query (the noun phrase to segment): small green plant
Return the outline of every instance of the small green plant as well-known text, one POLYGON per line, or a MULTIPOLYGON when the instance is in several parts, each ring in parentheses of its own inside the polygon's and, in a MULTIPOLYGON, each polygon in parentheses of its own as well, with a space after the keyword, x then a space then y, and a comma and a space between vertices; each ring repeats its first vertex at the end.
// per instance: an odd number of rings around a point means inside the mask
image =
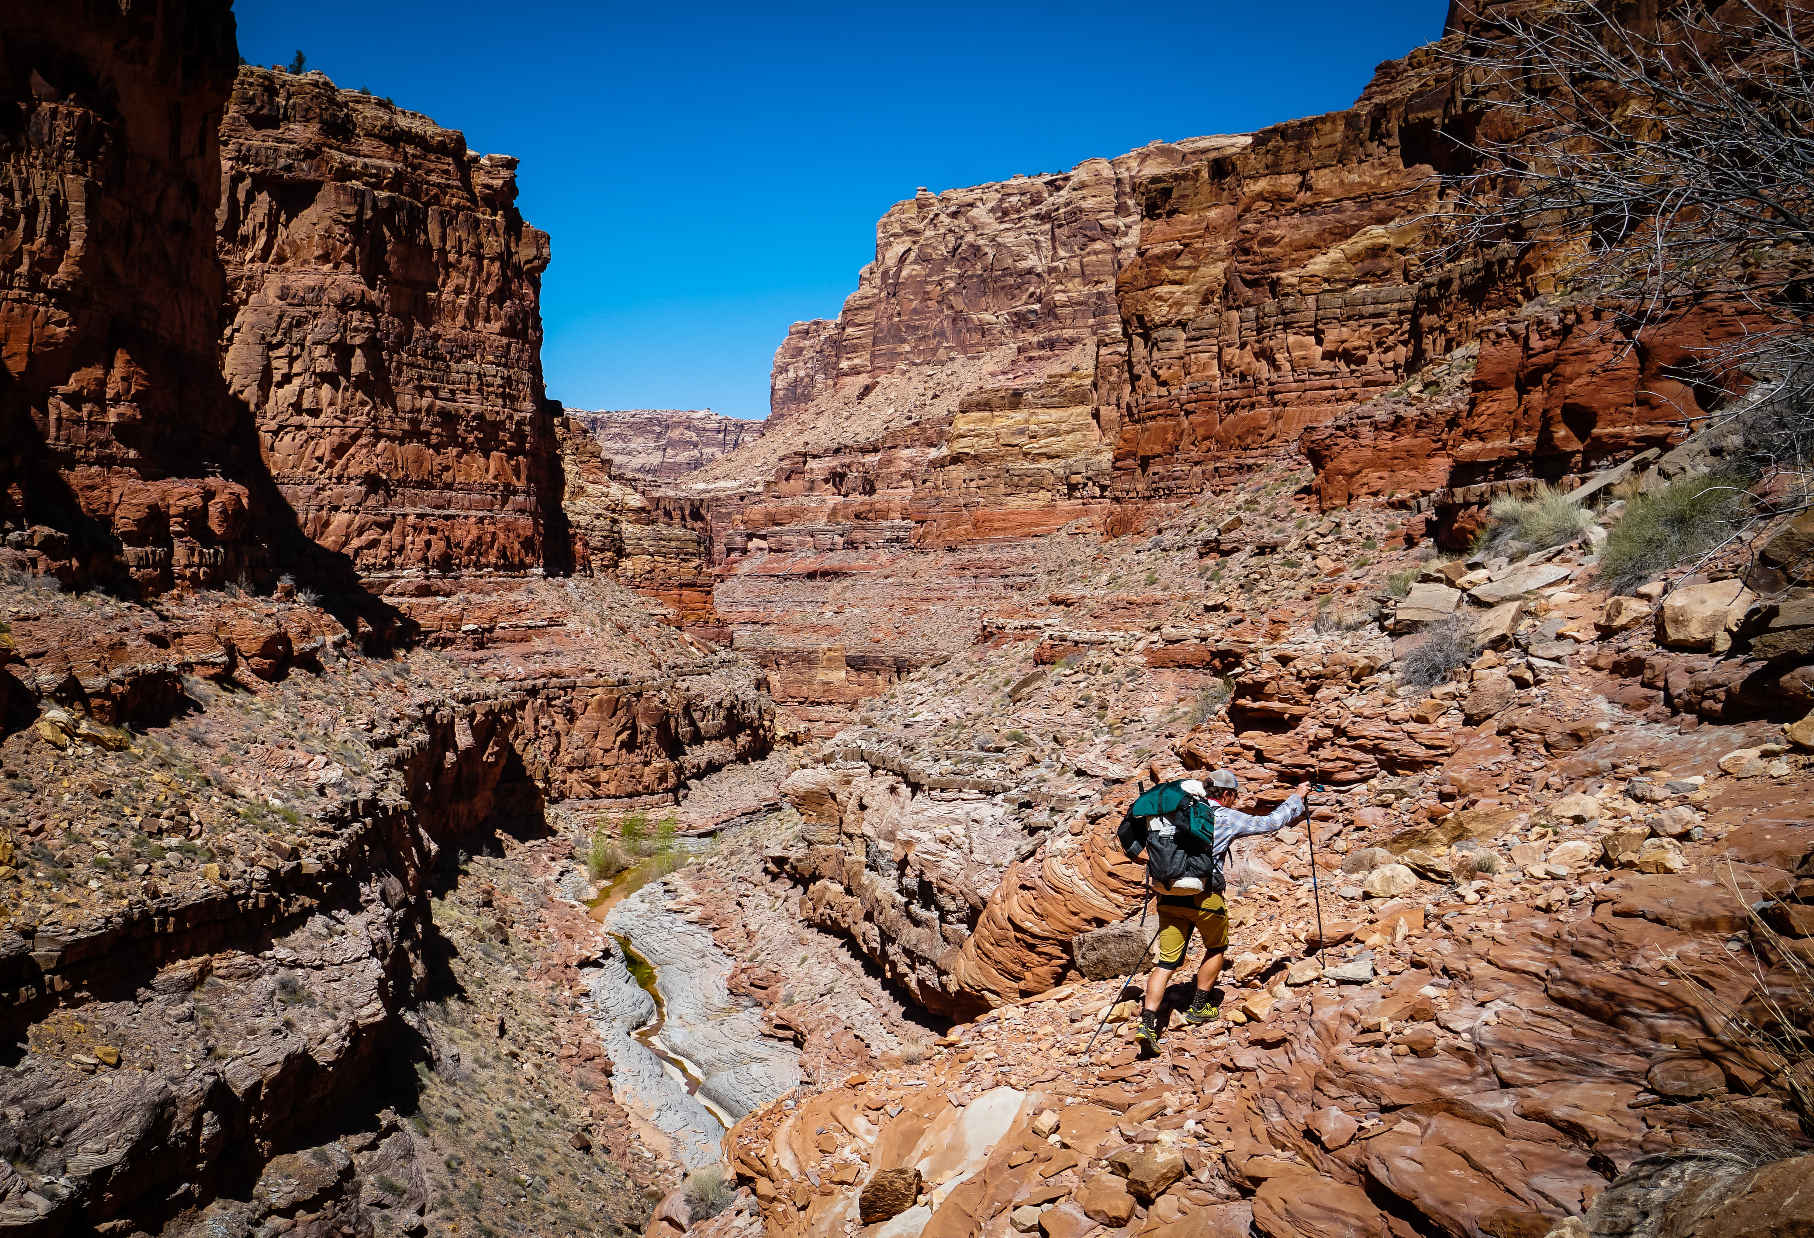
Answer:
POLYGON ((1401 599, 1407 596, 1418 574, 1419 569, 1414 566, 1388 576, 1385 583, 1386 592, 1392 597, 1401 599))
POLYGON ((1477 540, 1476 550, 1486 553, 1498 552, 1514 541, 1524 543, 1536 550, 1562 545, 1579 537, 1595 521, 1592 512, 1565 493, 1543 483, 1531 498, 1522 499, 1507 495, 1493 500, 1488 509, 1489 521, 1477 540))
POLYGON ((655 853, 667 857, 675 852, 677 844, 678 820, 674 815, 670 815, 658 823, 656 830, 655 853))
POLYGON ((621 850, 604 829, 598 828, 592 835, 586 857, 586 866, 593 881, 600 881, 614 875, 627 866, 621 850))
POLYGON ((1026 735, 1024 731, 1017 728, 1008 730, 1005 734, 1004 738, 1015 743, 1023 743, 1026 739, 1026 735))
POLYGON ((1151 586, 1157 583, 1158 579, 1158 574, 1156 570, 1149 569, 1143 579, 1145 585, 1151 586))
POLYGON ((1749 509, 1744 480, 1736 474, 1713 474, 1678 480, 1657 495, 1633 499, 1625 513, 1611 529, 1601 559, 1600 579, 1615 593, 1625 593, 1714 547, 1737 528, 1749 509))
POLYGON ((735 1199, 735 1192, 725 1181, 721 1170, 713 1165, 698 1170, 688 1177, 685 1189, 685 1196, 692 1218, 696 1221, 714 1217, 725 1211, 735 1199))
POLYGON ((619 826, 619 834, 624 844, 634 856, 647 854, 648 826, 646 814, 637 811, 623 818, 619 826))

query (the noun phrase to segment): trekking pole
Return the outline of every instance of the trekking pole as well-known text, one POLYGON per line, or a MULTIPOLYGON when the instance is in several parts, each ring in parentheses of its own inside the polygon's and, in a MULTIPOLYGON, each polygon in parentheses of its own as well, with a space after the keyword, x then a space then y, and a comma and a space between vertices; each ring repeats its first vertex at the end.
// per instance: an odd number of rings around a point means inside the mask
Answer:
MULTIPOLYGON (((1320 904, 1320 886, 1314 850, 1314 823, 1308 814, 1308 804, 1306 804, 1306 834, 1309 841, 1311 876, 1318 931, 1318 945, 1316 954, 1319 959, 1326 944, 1326 938, 1320 904)), ((1326 792, 1326 788, 1320 784, 1313 784, 1313 789, 1319 792, 1326 792)))
MULTIPOLYGON (((1095 1041, 1099 1036, 1115 1006, 1120 1004, 1121 996, 1132 983, 1133 978, 1152 949, 1157 937, 1162 930, 1162 925, 1147 946, 1135 960, 1134 970, 1130 972, 1121 989, 1117 991, 1116 1000, 1110 1003, 1087 1045, 1080 1062, 1087 1062, 1095 1041)), ((1146 875, 1143 891, 1142 913, 1140 924, 1142 932, 1151 896, 1151 877, 1149 869, 1146 875)))
MULTIPOLYGON (((1145 961, 1146 956, 1152 949, 1162 928, 1156 932, 1136 961, 1134 970, 1129 973, 1121 990, 1117 991, 1117 1000, 1110 1003, 1109 1007, 1105 1010, 1097 1028, 1093 1033, 1079 1062, 1083 1064, 1087 1063, 1095 1041, 1099 1036, 1115 1006, 1121 1004, 1121 997, 1131 985, 1134 975, 1138 973, 1140 963, 1145 961)), ((1144 922, 1144 909, 1142 919, 1144 922)))

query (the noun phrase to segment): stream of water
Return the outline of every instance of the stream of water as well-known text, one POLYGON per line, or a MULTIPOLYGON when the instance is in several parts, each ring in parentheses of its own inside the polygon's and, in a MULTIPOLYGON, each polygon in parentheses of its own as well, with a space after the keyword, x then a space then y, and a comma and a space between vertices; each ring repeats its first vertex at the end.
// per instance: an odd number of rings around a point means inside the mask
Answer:
MULTIPOLYGON (((627 971, 643 991, 654 1001, 654 1018, 630 1032, 661 1064, 664 1073, 673 1079, 727 1130, 736 1119, 698 1091, 704 1079, 698 1067, 662 1043, 660 1033, 666 1018, 666 1005, 658 986, 657 968, 637 950, 630 936, 614 932, 612 936, 621 949, 627 971)), ((689 857, 684 850, 673 853, 646 857, 610 879, 589 904, 591 917, 603 925, 612 907, 627 897, 681 867, 689 857)))

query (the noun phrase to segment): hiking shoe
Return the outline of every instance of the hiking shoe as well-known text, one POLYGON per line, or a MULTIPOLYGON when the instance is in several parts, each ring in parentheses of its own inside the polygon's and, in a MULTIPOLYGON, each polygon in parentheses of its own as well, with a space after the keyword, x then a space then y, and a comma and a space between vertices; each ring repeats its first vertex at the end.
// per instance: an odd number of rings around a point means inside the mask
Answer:
POLYGON ((1215 1020, 1220 1017, 1220 1009, 1218 1005, 1213 1004, 1208 994, 1203 994, 1198 996, 1182 1014, 1185 1021, 1192 1024, 1199 1024, 1215 1020))
POLYGON ((1142 1050, 1156 1054, 1159 1049, 1159 1032, 1155 1025, 1147 1021, 1143 1020, 1135 1030, 1135 1037, 1142 1050))

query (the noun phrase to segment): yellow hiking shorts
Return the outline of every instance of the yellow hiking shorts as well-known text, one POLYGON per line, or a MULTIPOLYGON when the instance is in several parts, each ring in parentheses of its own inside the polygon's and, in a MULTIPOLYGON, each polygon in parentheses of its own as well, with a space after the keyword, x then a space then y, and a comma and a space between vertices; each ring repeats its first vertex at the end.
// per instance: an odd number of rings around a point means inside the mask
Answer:
POLYGON ((1182 961, 1193 929, 1201 932, 1206 950, 1212 952, 1227 947, 1229 929, 1226 903, 1222 895, 1217 893, 1160 896, 1158 902, 1160 930, 1157 940, 1157 968, 1175 969, 1182 961))

